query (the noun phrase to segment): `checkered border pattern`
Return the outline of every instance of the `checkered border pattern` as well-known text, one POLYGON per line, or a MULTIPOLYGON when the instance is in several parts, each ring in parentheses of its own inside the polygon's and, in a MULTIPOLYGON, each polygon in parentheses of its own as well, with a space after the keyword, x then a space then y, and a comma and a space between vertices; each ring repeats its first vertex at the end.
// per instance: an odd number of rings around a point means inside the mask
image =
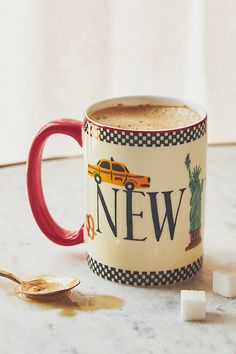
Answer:
POLYGON ((118 145, 132 146, 139 147, 154 147, 152 146, 161 147, 174 146, 194 141, 200 138, 206 134, 207 128, 207 124, 206 119, 192 127, 184 129, 172 131, 162 132, 153 132, 125 131, 106 128, 97 126, 85 119, 84 126, 84 131, 91 137, 93 137, 101 141, 118 145))
POLYGON ((134 271, 119 269, 112 267, 108 266, 98 262, 88 255, 87 256, 88 264, 91 270, 96 274, 105 279, 122 284, 134 286, 141 286, 145 287, 154 286, 168 285, 183 281, 188 279, 194 276, 200 269, 202 265, 203 261, 203 257, 198 258, 196 261, 183 267, 170 270, 155 272, 156 271, 146 272, 142 272, 134 271))

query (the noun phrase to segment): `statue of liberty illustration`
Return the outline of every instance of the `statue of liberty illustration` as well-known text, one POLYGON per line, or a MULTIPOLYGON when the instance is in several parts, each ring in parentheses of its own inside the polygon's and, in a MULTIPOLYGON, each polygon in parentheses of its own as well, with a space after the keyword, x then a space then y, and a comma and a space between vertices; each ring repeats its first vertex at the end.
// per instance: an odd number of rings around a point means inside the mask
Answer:
POLYGON ((190 212, 189 216, 190 226, 190 244, 184 249, 187 251, 195 247, 200 244, 202 240, 201 235, 201 196, 203 189, 203 180, 204 179, 200 180, 201 167, 196 165, 191 171, 190 165, 191 165, 190 155, 187 153, 185 164, 189 174, 189 187, 191 195, 190 202, 190 212))

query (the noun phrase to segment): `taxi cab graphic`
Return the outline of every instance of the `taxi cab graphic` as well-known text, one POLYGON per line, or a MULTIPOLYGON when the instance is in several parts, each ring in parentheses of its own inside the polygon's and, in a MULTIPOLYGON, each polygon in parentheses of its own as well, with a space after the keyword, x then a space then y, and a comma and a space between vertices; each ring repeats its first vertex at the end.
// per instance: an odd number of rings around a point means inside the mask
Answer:
POLYGON ((111 157, 110 160, 104 159, 99 160, 96 165, 92 164, 88 164, 88 175, 94 178, 97 184, 104 182, 118 185, 123 186, 128 190, 132 190, 135 188, 150 188, 150 181, 151 181, 150 177, 138 175, 136 174, 130 173, 126 166, 123 163, 117 162, 111 157))

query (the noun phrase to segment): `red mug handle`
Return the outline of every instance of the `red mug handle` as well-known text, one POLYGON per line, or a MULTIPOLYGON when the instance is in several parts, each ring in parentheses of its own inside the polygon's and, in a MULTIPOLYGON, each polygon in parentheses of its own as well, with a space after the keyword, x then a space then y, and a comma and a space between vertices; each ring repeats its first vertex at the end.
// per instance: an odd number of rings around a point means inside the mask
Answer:
POLYGON ((72 246, 84 242, 84 225, 78 231, 70 231, 63 228, 57 224, 50 214, 46 205, 43 193, 41 175, 42 154, 47 138, 54 134, 64 134, 73 137, 82 147, 82 135, 83 123, 79 121, 71 119, 61 119, 50 122, 41 129, 36 136, 32 144, 29 154, 27 172, 27 184, 29 200, 34 217, 38 225, 44 234, 53 242, 65 246, 72 246))

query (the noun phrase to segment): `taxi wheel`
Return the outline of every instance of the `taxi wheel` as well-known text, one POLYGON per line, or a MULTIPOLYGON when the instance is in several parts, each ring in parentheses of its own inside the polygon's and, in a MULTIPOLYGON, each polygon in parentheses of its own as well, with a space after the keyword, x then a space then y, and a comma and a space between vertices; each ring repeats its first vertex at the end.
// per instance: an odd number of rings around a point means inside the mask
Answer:
POLYGON ((96 183, 99 184, 100 184, 102 180, 101 181, 101 177, 97 174, 95 174, 94 177, 96 183))
POLYGON ((133 182, 126 182, 125 187, 127 190, 132 191, 133 190, 135 186, 133 182))

